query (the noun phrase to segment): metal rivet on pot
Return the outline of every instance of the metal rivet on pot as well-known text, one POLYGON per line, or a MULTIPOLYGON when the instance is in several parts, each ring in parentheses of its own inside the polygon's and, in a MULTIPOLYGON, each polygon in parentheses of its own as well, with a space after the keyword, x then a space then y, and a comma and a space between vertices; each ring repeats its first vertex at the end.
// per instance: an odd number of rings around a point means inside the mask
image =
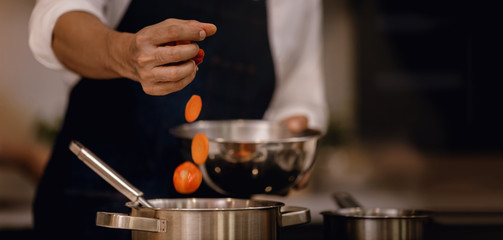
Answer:
POLYGON ((166 232, 167 229, 167 225, 166 220, 160 220, 160 232, 166 232))

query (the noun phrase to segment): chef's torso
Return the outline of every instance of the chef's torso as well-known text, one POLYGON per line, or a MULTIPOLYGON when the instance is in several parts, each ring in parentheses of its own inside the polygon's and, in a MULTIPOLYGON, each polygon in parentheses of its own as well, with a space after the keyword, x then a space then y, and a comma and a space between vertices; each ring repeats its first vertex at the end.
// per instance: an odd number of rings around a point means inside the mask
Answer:
POLYGON ((96 211, 129 211, 123 206, 127 199, 110 186, 72 154, 67 148, 71 140, 78 140, 144 193, 147 198, 218 196, 204 184, 194 195, 178 195, 172 186, 173 169, 184 160, 180 154, 177 140, 168 130, 185 122, 184 115, 185 104, 194 93, 200 95, 204 103, 199 120, 216 119, 261 119, 269 103, 274 89, 275 79, 267 32, 265 1, 245 0, 172 0, 168 1, 140 0, 132 1, 117 29, 123 32, 136 32, 146 26, 160 22, 168 18, 190 19, 217 24, 218 33, 198 44, 205 50, 206 56, 193 82, 181 91, 164 96, 151 96, 144 93, 139 83, 126 79, 96 80, 83 78, 72 90, 64 123, 45 174, 38 189, 35 206, 35 227, 40 230, 55 228, 47 219, 75 216, 80 220, 72 223, 65 223, 57 229, 82 229, 82 240, 100 234, 126 234, 98 228, 94 224, 96 211), (51 208, 60 205, 60 211, 54 212, 51 208))

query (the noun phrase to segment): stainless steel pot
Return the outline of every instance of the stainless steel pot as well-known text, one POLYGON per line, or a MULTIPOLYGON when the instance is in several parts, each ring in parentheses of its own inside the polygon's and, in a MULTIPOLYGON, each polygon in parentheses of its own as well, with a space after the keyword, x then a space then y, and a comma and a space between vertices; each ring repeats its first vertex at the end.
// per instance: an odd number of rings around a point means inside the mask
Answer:
POLYGON ((424 239, 425 229, 431 220, 430 216, 428 211, 409 209, 381 208, 363 208, 347 193, 337 193, 333 195, 341 208, 334 211, 326 211, 322 212, 324 225, 324 235, 325 239, 358 240, 419 240, 424 239))
POLYGON ((119 213, 97 212, 96 225, 106 227, 132 230, 132 240, 155 239, 241 239, 277 239, 279 234, 278 227, 291 226, 310 222, 310 212, 308 208, 287 206, 280 202, 257 200, 225 198, 217 199, 202 199, 196 198, 174 199, 156 199, 146 200, 140 190, 136 188, 123 178, 98 157, 80 143, 72 141, 69 147, 72 152, 88 166, 120 192, 132 201, 125 204, 132 209, 130 215, 119 213))
POLYGON ((160 239, 241 239, 279 239, 279 227, 290 226, 310 222, 310 213, 307 208, 283 206, 284 204, 280 202, 269 201, 225 198, 215 199, 205 199, 193 198, 191 199, 152 199, 148 201, 153 207, 143 207, 133 202, 125 204, 131 208, 131 215, 116 213, 98 212, 96 222, 97 226, 132 230, 132 240, 139 240, 147 239, 151 240, 160 239))

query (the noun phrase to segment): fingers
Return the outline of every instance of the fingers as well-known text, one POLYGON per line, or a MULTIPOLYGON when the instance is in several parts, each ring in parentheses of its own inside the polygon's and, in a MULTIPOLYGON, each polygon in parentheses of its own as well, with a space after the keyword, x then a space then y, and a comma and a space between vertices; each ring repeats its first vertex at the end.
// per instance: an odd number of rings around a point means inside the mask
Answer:
POLYGON ((196 66, 194 61, 190 60, 177 65, 158 66, 152 69, 153 80, 154 79, 159 82, 175 82, 180 80, 196 72, 196 66))
POLYGON ((202 23, 192 20, 168 19, 162 22, 151 26, 145 29, 146 33, 150 36, 150 43, 154 45, 162 45, 170 42, 179 41, 202 41, 208 36, 215 34, 216 30, 216 26, 212 24, 202 23))
POLYGON ((164 21, 144 28, 135 34, 131 42, 129 54, 131 60, 128 65, 131 66, 132 79, 140 82, 145 93, 152 95, 165 95, 180 90, 191 82, 195 76, 197 67, 192 59, 198 54, 199 48, 197 44, 191 42, 204 40, 208 36, 214 35, 217 29, 215 25, 191 20, 169 19, 164 21))
POLYGON ((307 171, 300 179, 298 183, 292 187, 296 190, 300 190, 306 188, 309 184, 311 177, 312 173, 312 169, 308 171, 307 171))
POLYGON ((166 95, 173 92, 179 91, 192 82, 195 77, 197 70, 197 68, 193 60, 191 60, 179 65, 171 66, 160 66, 152 69, 151 81, 146 81, 142 83, 142 85, 144 92, 150 95, 158 96, 162 95, 166 95))
POLYGON ((186 61, 193 58, 197 55, 199 48, 197 44, 191 43, 192 44, 187 44, 172 46, 168 46, 160 47, 155 50, 153 62, 152 64, 155 66, 164 65, 170 63, 175 63, 179 62, 186 61))
POLYGON ((207 38, 209 36, 215 35, 214 34, 216 33, 217 29, 217 27, 213 24, 206 23, 202 23, 201 27, 205 30, 207 38))
MULTIPOLYGON (((282 122, 286 124, 289 130, 294 133, 299 133, 307 129, 308 125, 308 119, 306 116, 302 115, 297 115, 288 118, 282 121, 282 122)), ((310 180, 311 179, 312 169, 308 171, 304 174, 304 175, 300 177, 299 181, 294 185, 293 189, 299 190, 303 189, 307 187, 310 180)))
POLYGON ((168 64, 174 64, 192 59, 198 54, 199 49, 198 45, 194 43, 178 45, 158 47, 149 52, 139 54, 139 55, 136 59, 137 66, 141 68, 152 68, 168 64))
POLYGON ((290 131, 294 133, 299 133, 307 129, 308 125, 308 120, 306 116, 303 116, 299 115, 297 116, 293 116, 284 120, 283 122, 285 123, 290 131))
POLYGON ((217 27, 214 24, 201 22, 193 20, 188 20, 172 19, 168 19, 164 21, 171 21, 180 23, 184 23, 198 27, 204 30, 206 34, 206 37, 214 35, 217 31, 217 27))

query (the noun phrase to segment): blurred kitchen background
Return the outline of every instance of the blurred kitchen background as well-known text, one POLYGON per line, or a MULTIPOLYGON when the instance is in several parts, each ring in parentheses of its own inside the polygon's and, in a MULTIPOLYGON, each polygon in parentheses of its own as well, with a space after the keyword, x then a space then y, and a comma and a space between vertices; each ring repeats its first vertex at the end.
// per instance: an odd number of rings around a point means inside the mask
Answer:
MULTIPOLYGON (((394 207, 482 213, 483 217, 466 218, 462 225, 503 226, 503 204, 503 159, 502 116, 499 112, 503 97, 498 88, 498 66, 491 60, 500 58, 492 47, 500 42, 492 36, 491 23, 486 21, 473 6, 460 1, 453 4, 443 1, 404 1, 324 0, 324 58, 327 96, 331 111, 331 122, 328 134, 322 139, 311 182, 307 189, 292 192, 287 196, 257 196, 261 198, 276 199, 291 205, 299 205, 311 208, 314 225, 322 222, 321 210, 337 209, 330 194, 337 191, 350 191, 365 207, 394 207)), ((36 186, 50 152, 51 145, 64 113, 69 87, 61 73, 47 70, 34 60, 28 48, 27 39, 28 20, 35 0, 0 0, 0 232, 8 236, 29 231, 32 226, 31 206, 36 186)))

